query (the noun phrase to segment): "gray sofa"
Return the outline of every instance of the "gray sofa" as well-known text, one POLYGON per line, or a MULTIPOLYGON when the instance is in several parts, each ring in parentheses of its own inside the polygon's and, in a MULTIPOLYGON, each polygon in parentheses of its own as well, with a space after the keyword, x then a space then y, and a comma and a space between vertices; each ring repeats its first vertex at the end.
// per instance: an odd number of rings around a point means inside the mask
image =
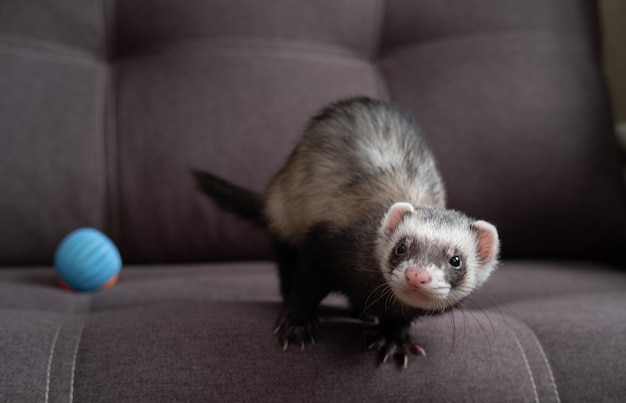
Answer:
POLYGON ((3 0, 0 9, 0 402, 272 401, 351 402, 438 401, 581 401, 624 401, 626 397, 626 275, 623 271, 626 215, 619 158, 599 64, 599 34, 595 2, 583 0, 461 0, 175 1, 156 0, 90 1, 3 0), (377 367, 375 353, 365 352, 364 326, 348 318, 341 297, 331 297, 322 309, 317 344, 302 351, 296 348, 283 352, 272 332, 281 308, 277 278, 267 235, 234 216, 222 212, 195 190, 188 168, 199 168, 260 191, 285 159, 309 117, 327 103, 353 94, 388 99, 415 117, 428 136, 446 182, 450 206, 497 224, 502 241, 502 264, 491 280, 456 312, 424 319, 415 331, 428 356, 414 357, 405 371, 390 363, 377 367), (93 293, 68 293, 55 285, 52 257, 57 244, 70 230, 87 226, 102 229, 118 245, 125 263, 118 286, 93 293))

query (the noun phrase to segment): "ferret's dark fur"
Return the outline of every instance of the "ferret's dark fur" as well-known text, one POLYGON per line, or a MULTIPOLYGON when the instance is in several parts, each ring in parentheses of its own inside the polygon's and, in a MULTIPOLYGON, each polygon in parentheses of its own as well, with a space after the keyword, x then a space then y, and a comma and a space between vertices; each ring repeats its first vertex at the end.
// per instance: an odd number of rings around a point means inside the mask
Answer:
POLYGON ((378 350, 382 361, 392 354, 406 366, 409 353, 423 354, 424 350, 413 341, 409 332, 411 321, 422 315, 443 312, 456 306, 487 279, 496 266, 500 242, 495 227, 487 222, 472 219, 457 211, 445 209, 445 192, 441 178, 425 140, 412 120, 387 103, 366 98, 353 98, 330 105, 313 118, 286 163, 270 183, 264 195, 245 190, 207 173, 194 172, 199 188, 221 206, 267 228, 275 241, 275 254, 279 270, 284 310, 277 324, 276 332, 282 345, 314 343, 316 310, 321 300, 331 292, 341 292, 348 297, 357 314, 375 317, 379 320, 371 348, 378 350))

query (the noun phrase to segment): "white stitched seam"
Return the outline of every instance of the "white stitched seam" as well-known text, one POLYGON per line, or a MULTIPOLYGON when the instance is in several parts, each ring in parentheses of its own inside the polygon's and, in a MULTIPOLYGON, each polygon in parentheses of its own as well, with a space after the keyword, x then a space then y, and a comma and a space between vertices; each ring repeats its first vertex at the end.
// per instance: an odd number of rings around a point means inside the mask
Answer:
POLYGON ((70 386, 70 391, 69 402, 72 403, 73 401, 74 385, 76 365, 77 357, 79 346, 84 328, 84 321, 79 330, 73 354, 73 358, 71 371, 70 386))
POLYGON ((47 403, 49 400, 50 378, 51 374, 51 369, 55 350, 58 339, 63 324, 62 320, 58 326, 55 333, 51 347, 48 361, 46 378, 45 397, 45 402, 47 403))
POLYGON ((521 354, 529 376, 531 383, 536 402, 539 402, 538 392, 532 371, 525 352, 523 347, 519 339, 516 334, 511 330, 513 329, 508 328, 509 332, 513 337, 521 354))
POLYGON ((549 376, 553 389, 555 395, 556 403, 560 403, 560 397, 551 366, 549 362, 546 354, 539 339, 537 337, 534 332, 530 331, 538 347, 548 371, 549 376))

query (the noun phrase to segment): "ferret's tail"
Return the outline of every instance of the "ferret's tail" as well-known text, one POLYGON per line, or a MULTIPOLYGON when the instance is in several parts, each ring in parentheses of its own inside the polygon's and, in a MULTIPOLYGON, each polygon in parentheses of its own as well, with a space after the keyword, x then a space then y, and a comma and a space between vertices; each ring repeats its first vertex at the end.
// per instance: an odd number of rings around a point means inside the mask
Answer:
POLYGON ((263 214, 263 199, 261 195, 253 191, 237 186, 211 174, 201 171, 192 169, 191 172, 195 179, 198 189, 218 204, 220 208, 232 212, 262 228, 266 227, 265 220, 263 214))

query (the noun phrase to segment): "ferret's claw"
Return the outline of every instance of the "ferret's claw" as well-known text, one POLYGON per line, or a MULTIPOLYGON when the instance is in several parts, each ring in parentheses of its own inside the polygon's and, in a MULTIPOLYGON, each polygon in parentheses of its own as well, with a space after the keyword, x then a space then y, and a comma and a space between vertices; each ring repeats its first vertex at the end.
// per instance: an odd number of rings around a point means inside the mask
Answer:
POLYGON ((409 349, 414 355, 425 356, 426 356, 426 353, 424 349, 420 346, 414 343, 410 343, 409 349))
POLYGON ((278 337, 284 351, 288 349, 290 343, 300 347, 301 350, 304 350, 307 344, 315 345, 315 332, 316 328, 314 320, 305 319, 301 316, 297 316, 287 310, 279 319, 274 332, 278 337))
POLYGON ((378 366, 388 362, 390 357, 393 357, 399 367, 404 369, 408 368, 409 359, 410 355, 414 355, 425 356, 426 354, 424 349, 413 341, 411 337, 405 334, 400 338, 396 333, 387 331, 384 329, 377 329, 372 336, 372 341, 367 347, 368 350, 377 351, 377 356, 378 366))

